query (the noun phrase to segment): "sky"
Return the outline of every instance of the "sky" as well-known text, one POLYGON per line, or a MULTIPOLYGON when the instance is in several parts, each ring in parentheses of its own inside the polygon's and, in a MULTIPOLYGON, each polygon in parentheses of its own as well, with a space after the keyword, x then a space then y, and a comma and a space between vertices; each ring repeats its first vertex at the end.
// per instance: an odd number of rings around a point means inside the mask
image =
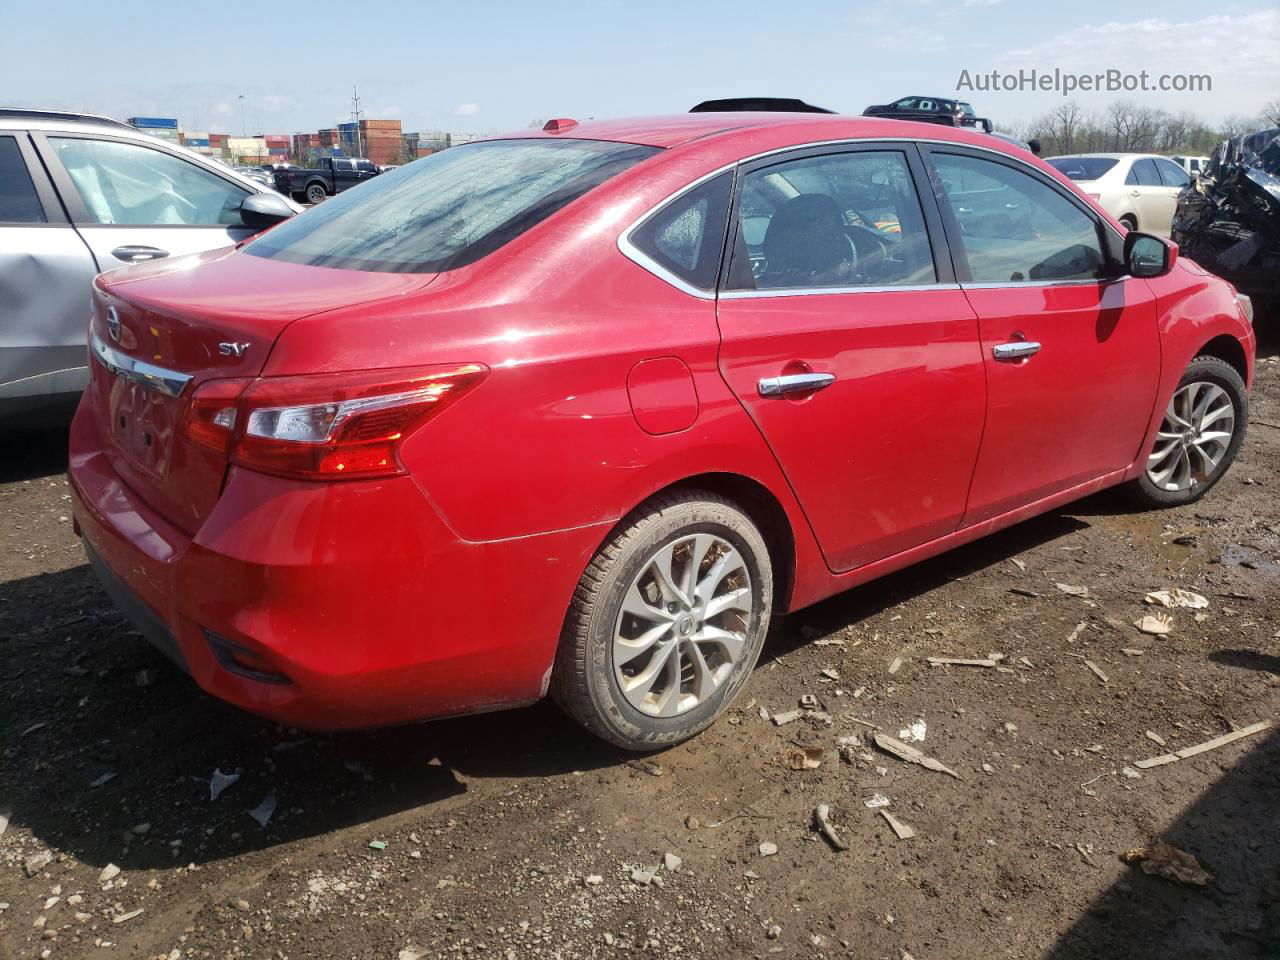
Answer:
POLYGON ((1052 91, 956 91, 961 76, 1035 69, 1091 74, 1101 71, 1210 74, 1211 93, 1077 93, 1071 98, 1092 111, 1125 96, 1142 105, 1195 113, 1208 120, 1259 113, 1264 103, 1280 98, 1280 6, 1272 0, 1166 0, 1154 6, 1087 0, 1058 5, 1028 0, 868 0, 864 2, 720 0, 600 0, 521 2, 399 0, 217 4, 178 0, 126 8, 93 0, 8 4, 0 47, 0 105, 68 109, 113 116, 175 116, 186 129, 251 134, 311 131, 350 119, 352 86, 358 87, 366 118, 401 119, 405 131, 494 132, 522 128, 550 117, 603 117, 682 112, 702 99, 730 96, 791 96, 847 113, 914 94, 971 100, 978 113, 1006 126, 1046 113, 1066 98, 1052 91))

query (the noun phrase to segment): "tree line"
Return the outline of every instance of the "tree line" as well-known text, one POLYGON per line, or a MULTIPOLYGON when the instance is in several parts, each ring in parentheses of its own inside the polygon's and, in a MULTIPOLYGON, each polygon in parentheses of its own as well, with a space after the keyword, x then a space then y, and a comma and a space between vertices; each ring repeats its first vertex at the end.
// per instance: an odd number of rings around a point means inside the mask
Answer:
POLYGON ((1038 139, 1041 144, 1041 156, 1049 156, 1099 152, 1150 153, 1172 155, 1209 155, 1225 139, 1262 129, 1280 126, 1280 99, 1266 104, 1260 116, 1231 115, 1216 124, 1208 123, 1189 111, 1173 112, 1140 105, 1133 100, 1120 100, 1112 103, 1101 112, 1088 112, 1073 101, 1064 102, 1053 110, 1028 122, 1013 124, 1010 132, 1025 140, 1038 139))

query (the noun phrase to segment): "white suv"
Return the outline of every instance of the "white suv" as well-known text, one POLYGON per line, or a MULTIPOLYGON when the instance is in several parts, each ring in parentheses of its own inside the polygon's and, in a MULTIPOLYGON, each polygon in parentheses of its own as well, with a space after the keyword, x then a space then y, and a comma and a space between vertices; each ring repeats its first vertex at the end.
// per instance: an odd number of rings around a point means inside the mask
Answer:
POLYGON ((32 110, 0 109, 0 426, 68 417, 87 379, 86 336, 90 283, 97 273, 135 263, 229 246, 302 209, 272 189, 180 146, 149 137, 123 123, 102 117, 32 110))

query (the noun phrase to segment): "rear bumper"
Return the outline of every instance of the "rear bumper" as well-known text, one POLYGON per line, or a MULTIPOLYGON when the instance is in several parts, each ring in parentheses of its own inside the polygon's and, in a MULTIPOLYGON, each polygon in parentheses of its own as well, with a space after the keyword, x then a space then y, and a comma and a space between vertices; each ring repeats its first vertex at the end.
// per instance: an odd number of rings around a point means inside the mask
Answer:
POLYGON ((180 531, 151 510, 112 470, 89 411, 82 407, 71 428, 70 474, 74 515, 91 563, 115 603, 149 640, 187 671, 205 691, 247 710, 288 725, 315 730, 372 727, 520 705, 544 696, 561 627, 574 587, 605 531, 591 527, 487 544, 464 541, 453 535, 411 478, 326 484, 294 482, 232 469, 216 506, 193 535, 180 531))

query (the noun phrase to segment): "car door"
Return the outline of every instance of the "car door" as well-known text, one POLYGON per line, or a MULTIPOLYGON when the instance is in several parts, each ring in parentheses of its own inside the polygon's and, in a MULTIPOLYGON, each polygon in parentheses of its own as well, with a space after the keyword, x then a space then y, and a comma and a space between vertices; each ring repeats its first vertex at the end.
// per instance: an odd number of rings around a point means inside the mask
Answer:
POLYGON ((0 132, 0 407, 19 406, 6 401, 79 393, 87 381, 85 335, 91 281, 97 270, 88 248, 66 218, 36 156, 27 132, 0 132))
POLYGON ((978 318, 988 395, 986 423, 963 524, 977 523, 1126 467, 1138 456, 1155 400, 1160 353, 1154 298, 1144 280, 1120 275, 1114 264, 1120 241, 1084 203, 1033 166, 998 153, 937 146, 927 149, 960 284, 978 318))
POLYGON ((123 265, 229 246, 253 234, 244 224, 238 207, 251 190, 173 152, 121 138, 52 132, 34 139, 77 230, 91 249, 100 271, 110 270, 123 265))
POLYGON ((1152 158, 1144 157, 1133 161, 1125 181, 1132 205, 1137 214, 1139 231, 1159 232, 1162 221, 1167 236, 1169 223, 1172 217, 1172 208, 1166 210, 1166 190, 1152 158))
POLYGON ((960 519, 980 440, 985 400, 976 316, 953 278, 933 197, 917 191, 924 175, 916 147, 905 142, 873 145, 824 147, 763 159, 742 168, 731 229, 732 246, 717 308, 722 341, 719 363, 723 376, 768 442, 805 512, 830 568, 847 571, 955 531, 960 519))
POLYGON ((1162 183, 1163 207, 1159 215, 1160 219, 1151 223, 1148 227, 1149 231, 1168 237, 1171 232, 1171 223, 1176 210, 1178 194, 1190 182, 1190 177, 1182 167, 1170 160, 1162 157, 1153 159, 1162 183))

